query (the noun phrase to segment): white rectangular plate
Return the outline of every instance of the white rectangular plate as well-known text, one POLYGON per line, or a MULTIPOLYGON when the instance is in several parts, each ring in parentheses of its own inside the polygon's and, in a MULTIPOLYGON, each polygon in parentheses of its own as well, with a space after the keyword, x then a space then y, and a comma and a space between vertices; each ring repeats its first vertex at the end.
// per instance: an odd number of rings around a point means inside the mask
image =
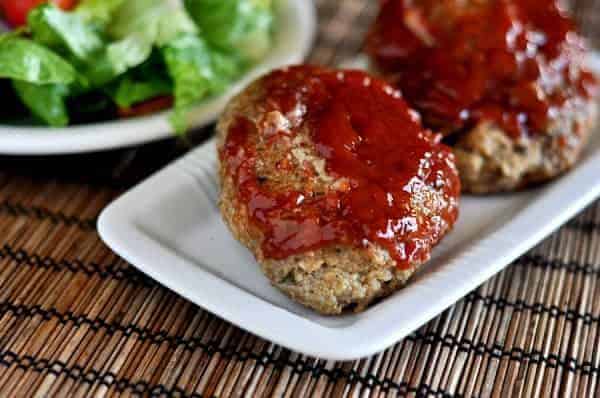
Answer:
POLYGON ((383 350, 401 339, 431 319, 506 266, 576 214, 600 195, 600 135, 595 133, 579 165, 564 177, 542 188, 516 194, 482 197, 463 197, 461 204, 461 217, 453 232, 436 248, 431 262, 414 277, 407 287, 363 313, 334 317, 323 317, 293 302, 270 285, 250 253, 233 239, 221 219, 217 206, 216 153, 213 140, 193 151, 131 190, 108 207, 99 219, 99 232, 104 241, 116 252, 146 274, 200 306, 242 328, 296 351, 326 359, 347 360, 367 356, 383 350))

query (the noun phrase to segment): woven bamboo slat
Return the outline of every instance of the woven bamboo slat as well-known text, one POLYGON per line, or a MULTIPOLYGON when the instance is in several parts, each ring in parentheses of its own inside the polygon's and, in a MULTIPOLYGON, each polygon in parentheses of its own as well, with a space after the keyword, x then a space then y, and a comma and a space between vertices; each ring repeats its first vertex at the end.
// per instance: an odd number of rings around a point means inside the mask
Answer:
MULTIPOLYGON (((549 396, 600 397, 600 202, 593 205, 530 252, 417 331, 379 355, 353 362, 325 361, 291 352, 247 333, 202 310, 139 273, 101 243, 94 224, 101 209, 125 189, 188 149, 180 142, 166 141, 141 147, 100 154, 41 159, 0 157, 0 386, 0 396, 192 396, 196 397, 259 396, 294 397, 308 396, 361 397, 427 396, 528 397, 549 396)), ((360 51, 362 38, 377 10, 376 0, 317 0, 320 20, 318 38, 309 62, 334 65, 360 51)), ((600 0, 575 1, 573 10, 592 42, 600 48, 600 0)))

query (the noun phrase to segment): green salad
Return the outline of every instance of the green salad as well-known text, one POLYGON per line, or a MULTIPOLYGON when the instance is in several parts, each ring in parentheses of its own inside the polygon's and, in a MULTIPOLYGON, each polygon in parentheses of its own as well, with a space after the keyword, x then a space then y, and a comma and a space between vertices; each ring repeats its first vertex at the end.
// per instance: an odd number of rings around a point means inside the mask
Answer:
POLYGON ((187 130, 187 115, 193 106, 204 99, 222 92, 245 71, 264 56, 271 44, 274 17, 272 0, 185 0, 178 2, 163 0, 82 0, 72 11, 65 11, 51 4, 43 4, 29 11, 24 26, 0 35, 0 86, 3 108, 0 112, 0 123, 41 123, 55 127, 145 114, 172 106, 171 121, 176 131, 181 133, 187 130))

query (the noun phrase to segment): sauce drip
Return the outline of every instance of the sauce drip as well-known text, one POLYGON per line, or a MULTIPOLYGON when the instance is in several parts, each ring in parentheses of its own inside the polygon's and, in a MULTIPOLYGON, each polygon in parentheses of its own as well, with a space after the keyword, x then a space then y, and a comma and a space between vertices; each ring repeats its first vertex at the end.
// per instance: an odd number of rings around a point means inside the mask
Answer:
POLYGON ((286 115, 295 115, 291 126, 275 134, 293 137, 308 128, 311 140, 318 155, 325 160, 327 173, 339 183, 318 194, 308 186, 304 189, 279 192, 264 188, 262 176, 257 176, 256 165, 260 158, 256 148, 256 139, 273 139, 257 127, 261 121, 238 116, 232 124, 220 155, 223 163, 237 185, 241 199, 247 206, 251 221, 260 228, 264 235, 262 251, 267 258, 279 259, 321 248, 342 245, 365 247, 375 244, 387 250, 400 269, 428 259, 431 248, 454 223, 457 217, 460 185, 452 154, 448 148, 440 143, 441 137, 421 127, 418 116, 400 97, 399 92, 383 82, 357 71, 337 72, 310 66, 300 66, 274 72, 262 80, 263 97, 261 113, 266 114, 274 110, 286 115))
POLYGON ((586 44, 575 31, 573 22, 559 6, 557 0, 442 0, 383 0, 381 12, 367 39, 366 49, 377 65, 403 93, 408 102, 421 111, 428 124, 450 132, 471 127, 483 120, 494 122, 515 138, 545 131, 552 120, 560 111, 567 111, 593 96, 597 90, 595 78, 582 67, 586 44))

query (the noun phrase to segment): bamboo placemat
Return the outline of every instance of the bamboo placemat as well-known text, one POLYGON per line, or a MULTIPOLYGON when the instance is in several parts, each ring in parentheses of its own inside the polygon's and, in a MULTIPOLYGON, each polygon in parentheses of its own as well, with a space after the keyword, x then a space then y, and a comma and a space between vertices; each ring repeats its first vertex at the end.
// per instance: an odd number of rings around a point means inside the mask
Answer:
MULTIPOLYGON (((100 242, 94 222, 101 209, 115 196, 186 150, 185 144, 167 141, 147 146, 101 154, 52 158, 0 158, 0 387, 0 396, 99 396, 119 394, 151 396, 374 396, 600 396, 600 201, 526 255, 406 339, 377 356, 358 361, 338 363, 302 356, 253 336, 196 307, 133 269, 100 242)), ((334 65, 357 51, 378 4, 375 0, 319 0, 320 33, 310 61, 334 65)), ((600 1, 579 1, 575 9, 587 35, 600 45, 600 1)))

